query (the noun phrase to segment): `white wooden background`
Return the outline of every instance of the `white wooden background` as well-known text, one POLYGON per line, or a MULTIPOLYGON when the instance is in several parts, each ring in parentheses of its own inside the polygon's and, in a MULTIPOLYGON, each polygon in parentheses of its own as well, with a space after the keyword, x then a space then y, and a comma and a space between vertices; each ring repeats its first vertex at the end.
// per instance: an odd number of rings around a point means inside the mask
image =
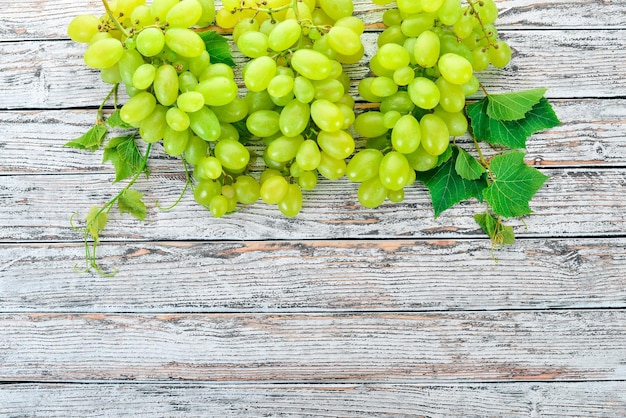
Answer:
MULTIPOLYGON (((111 165, 101 165, 101 157, 61 146, 84 132, 94 120, 94 112, 108 88, 82 62, 83 47, 68 41, 65 26, 78 12, 102 13, 98 0, 26 0, 0 5, 0 416, 317 416, 440 416, 603 417, 626 414, 626 1, 499 0, 501 34, 515 50, 512 64, 504 71, 489 71, 482 79, 492 92, 544 87, 564 125, 531 138, 527 160, 552 177, 531 204, 536 213, 514 226, 519 238, 514 246, 497 252, 498 263, 493 262, 490 247, 471 217, 480 207, 474 203, 463 204, 434 220, 425 189, 414 187, 403 204, 368 210, 356 204, 356 186, 346 181, 324 182, 308 197, 303 211, 297 219, 285 219, 267 205, 258 204, 216 221, 188 197, 172 212, 154 210, 154 201, 174 201, 184 181, 179 164, 159 153, 151 162, 152 178, 138 183, 151 207, 145 224, 113 213, 100 250, 102 264, 121 269, 114 278, 75 274, 72 266, 83 261, 81 238, 69 228, 69 217, 75 210, 83 214, 117 192, 111 165)), ((364 38, 371 56, 381 11, 360 0, 355 9, 371 28, 364 38)), ((367 73, 363 64, 350 69, 355 79, 367 73)))

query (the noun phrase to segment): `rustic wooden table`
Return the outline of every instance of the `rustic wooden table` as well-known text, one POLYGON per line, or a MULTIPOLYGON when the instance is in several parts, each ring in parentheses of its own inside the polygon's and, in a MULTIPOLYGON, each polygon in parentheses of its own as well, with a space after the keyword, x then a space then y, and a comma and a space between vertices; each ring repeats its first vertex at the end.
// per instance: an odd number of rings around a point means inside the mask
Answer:
MULTIPOLYGON (((478 206, 470 202, 448 211, 435 221, 425 189, 414 187, 404 203, 367 211, 356 203, 355 186, 347 181, 320 184, 297 219, 285 219, 273 208, 258 204, 216 221, 188 197, 173 211, 154 210, 154 200, 175 201, 184 179, 178 163, 159 154, 151 161, 152 177, 138 184, 152 206, 145 223, 114 213, 100 250, 102 263, 121 269, 113 279, 74 273, 73 266, 83 260, 82 238, 70 229, 69 218, 73 211, 82 213, 116 193, 111 165, 101 165, 101 153, 90 154, 62 147, 87 129, 107 88, 82 62, 82 47, 66 39, 66 25, 75 14, 102 11, 98 0, 27 0, 0 8, 0 416, 6 416, 384 416, 625 416, 626 408, 626 2, 499 0, 501 34, 515 50, 512 63, 505 71, 489 71, 483 79, 493 92, 545 86, 563 125, 530 139, 527 160, 552 177, 531 204, 536 213, 515 225, 518 242, 492 256, 491 247, 471 219, 478 206)), ((373 29, 363 37, 371 56, 380 14, 366 0, 358 0, 356 11, 373 29)), ((365 66, 355 66, 351 71, 355 79, 366 74, 365 66)))

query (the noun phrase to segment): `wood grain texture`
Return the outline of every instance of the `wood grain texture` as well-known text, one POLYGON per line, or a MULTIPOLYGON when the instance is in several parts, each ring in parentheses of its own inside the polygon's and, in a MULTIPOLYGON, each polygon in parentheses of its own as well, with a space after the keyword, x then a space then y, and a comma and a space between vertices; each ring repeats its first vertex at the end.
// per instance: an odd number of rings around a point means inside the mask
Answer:
MULTIPOLYGON (((85 152, 64 147, 66 142, 83 134, 94 124, 96 110, 37 110, 33 111, 0 111, 0 147, 3 157, 0 161, 0 174, 11 174, 113 172, 113 165, 102 163, 102 152, 85 152), (26 153, 24 143, 29 145, 26 153)), ((583 166, 626 166, 626 99, 605 100, 591 99, 577 100, 553 100, 552 104, 562 123, 559 127, 533 135, 528 142, 527 161, 536 166, 552 167, 583 166)), ((150 160, 151 172, 156 173, 181 172, 181 165, 178 159, 166 158, 158 146, 150 160)), ((470 138, 459 138, 459 143, 466 144, 470 138)), ((473 147, 468 144, 467 149, 471 151, 473 147)), ((487 157, 490 151, 485 149, 487 157)))
MULTIPOLYGON (((626 61, 626 50, 614 46, 626 44, 626 31, 610 30, 587 32, 565 31, 534 31, 521 30, 500 32, 515 51, 511 65, 503 70, 489 69, 479 76, 491 93, 529 89, 540 86, 550 89, 546 95, 550 98, 621 97, 626 89, 626 67, 617 64, 626 61)), ((101 82, 98 74, 85 66, 82 57, 85 48, 70 41, 43 41, 39 42, 10 42, 0 43, 0 85, 4 93, 0 98, 0 109, 36 109, 99 106, 111 87, 101 82)), ((347 71, 355 81, 368 75, 368 69, 363 60, 360 64, 349 66, 347 71)), ((375 53, 376 33, 365 33, 362 40, 366 46, 366 60, 375 53)), ((241 54, 234 54, 238 62, 242 62, 241 54)), ((350 92, 356 96, 356 88, 350 92)))
MULTIPOLYGON (((620 1, 591 2, 584 0, 558 0, 554 1, 520 0, 496 0, 500 13, 497 26, 505 28, 511 27, 566 28, 591 28, 626 27, 626 6, 620 1)), ((21 7, 6 7, 0 10, 0 21, 4 22, 0 29, 0 41, 15 40, 67 39, 67 26, 74 16, 85 13, 101 15, 104 10, 99 0, 84 0, 80 2, 69 0, 26 0, 19 3, 21 7)), ((384 7, 376 7, 368 0, 355 0, 355 13, 370 27, 378 27, 384 7)), ((219 9, 221 4, 220 0, 214 1, 219 9)))
POLYGON ((82 268, 84 252, 81 245, 42 244, 0 245, 0 313, 49 312, 113 313, 222 312, 393 311, 619 308, 626 308, 626 279, 623 269, 626 258, 626 238, 607 239, 559 240, 555 239, 519 240, 515 246, 492 252, 488 240, 436 241, 396 240, 245 242, 213 242, 113 243, 100 246, 102 267, 120 269, 115 277, 77 274, 72 271, 74 264, 82 268))
MULTIPOLYGON (((357 185, 345 179, 333 182, 321 180, 316 189, 306 194, 303 211, 295 218, 280 216, 277 207, 259 202, 223 218, 215 219, 188 194, 171 212, 155 209, 156 199, 166 206, 177 200, 186 180, 182 174, 156 174, 135 184, 135 188, 144 193, 149 210, 145 222, 138 221, 128 215, 122 216, 115 210, 111 212, 106 231, 100 236, 104 240, 227 240, 324 239, 417 237, 426 238, 482 237, 483 233, 472 217, 485 209, 479 202, 467 202, 453 207, 434 220, 430 198, 424 186, 416 185, 407 189, 404 203, 398 204, 388 202, 375 209, 363 208, 356 199, 357 185)), ((623 192, 626 181, 626 172, 618 169, 553 169, 547 173, 552 177, 534 197, 531 206, 534 213, 522 222, 517 220, 510 221, 519 236, 622 236, 626 220, 626 198, 623 192)), ((93 205, 102 205, 121 189, 118 185, 110 185, 114 176, 103 174, 60 175, 5 176, 0 184, 0 241, 75 241, 83 238, 70 228, 70 217, 75 210, 83 217, 93 205)))
POLYGON ((622 417, 626 411, 626 399, 622 382, 548 383, 533 383, 458 385, 414 385, 370 384, 348 385, 335 384, 321 385, 263 385, 259 384, 237 385, 193 384, 183 385, 172 383, 154 385, 144 384, 100 384, 96 385, 74 384, 12 384, 0 386, 0 414, 10 416, 39 416, 54 417, 79 416, 83 417, 112 416, 152 417, 157 416, 247 417, 287 416, 310 417, 421 417, 425 416, 468 417, 504 416, 509 417, 552 417, 563 418, 622 417))
POLYGON ((626 310, 579 310, 575 311, 530 311, 410 313, 280 314, 165 314, 161 315, 51 314, 0 314, 0 381, 61 381, 123 379, 146 381, 170 380, 235 381, 243 380, 266 381, 374 381, 383 380, 409 383, 422 380, 439 381, 480 382, 614 380, 626 380, 626 310))

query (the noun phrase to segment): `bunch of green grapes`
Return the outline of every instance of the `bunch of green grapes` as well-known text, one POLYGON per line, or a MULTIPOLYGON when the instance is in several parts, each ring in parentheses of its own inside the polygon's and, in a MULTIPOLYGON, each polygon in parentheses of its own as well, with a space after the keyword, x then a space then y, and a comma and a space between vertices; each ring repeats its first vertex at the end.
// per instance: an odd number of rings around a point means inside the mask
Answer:
POLYGON ((237 203, 256 201, 254 183, 245 175, 250 159, 250 152, 239 140, 239 132, 231 123, 244 119, 248 108, 239 96, 232 68, 224 64, 212 64, 204 42, 193 27, 210 25, 215 19, 214 0, 155 0, 149 5, 144 4, 144 0, 120 0, 105 2, 108 13, 101 17, 81 14, 69 24, 68 33, 73 40, 89 44, 83 59, 88 66, 100 70, 102 78, 107 83, 124 85, 130 99, 120 108, 120 117, 127 124, 138 129, 141 139, 150 144, 162 141, 165 152, 172 156, 180 156, 193 166, 194 196, 197 202, 208 208, 214 216, 218 217, 235 210, 237 203), (245 189, 236 195, 237 189, 245 189), (241 179, 234 181, 241 174, 241 179))
MULTIPOLYGON (((380 110, 363 113, 356 118, 354 128, 359 135, 369 138, 367 147, 352 158, 347 167, 347 177, 361 184, 358 193, 359 202, 367 207, 377 207, 387 199, 398 203, 404 199, 404 188, 415 181, 416 172, 427 171, 438 165, 440 156, 448 150, 451 137, 463 136, 469 127, 465 113, 466 97, 478 92, 479 86, 475 73, 485 70, 491 64, 500 69, 507 65, 511 57, 511 50, 505 42, 499 39, 494 25, 498 12, 494 0, 469 0, 464 7, 460 0, 398 0, 395 8, 386 10, 382 21, 387 27, 378 38, 378 51, 370 60, 371 77, 364 78, 359 85, 359 94, 367 101, 380 104, 380 110)), ((392 3, 387 0, 377 0, 377 4, 392 3)))
POLYGON ((222 9, 217 13, 217 24, 225 28, 233 28, 233 39, 241 53, 250 58, 241 71, 247 92, 243 100, 249 109, 245 125, 252 136, 265 142, 263 157, 266 168, 260 179, 260 197, 265 203, 276 204, 285 216, 295 216, 302 208, 302 190, 310 190, 316 187, 318 175, 334 181, 345 174, 347 158, 354 152, 355 142, 348 130, 355 120, 354 100, 348 93, 350 79, 344 71, 343 64, 359 62, 365 53, 360 37, 364 30, 364 23, 353 15, 353 0, 303 0, 269 0, 261 2, 254 0, 224 0, 222 9))

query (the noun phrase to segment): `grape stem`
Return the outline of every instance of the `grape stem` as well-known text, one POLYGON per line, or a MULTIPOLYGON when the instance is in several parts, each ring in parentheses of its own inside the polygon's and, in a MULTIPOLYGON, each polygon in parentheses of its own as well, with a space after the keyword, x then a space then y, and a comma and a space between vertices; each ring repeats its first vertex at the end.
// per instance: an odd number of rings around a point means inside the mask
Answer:
POLYGON ((102 102, 97 111, 96 118, 96 124, 100 125, 104 123, 104 112, 103 114, 104 107, 108 101, 111 97, 112 96, 114 96, 114 106, 117 107, 117 96, 118 88, 119 84, 115 84, 111 90, 109 92, 102 102))
POLYGON ((473 0, 467 0, 468 2, 468 7, 471 8, 471 9, 481 28, 485 39, 487 40, 488 45, 497 48, 488 35, 484 24, 479 14, 476 10, 475 5, 476 2, 473 0))
POLYGON ((110 7, 107 0, 102 0, 103 5, 109 16, 112 20, 117 29, 121 31, 126 38, 130 37, 129 33, 126 30, 119 22, 110 7))

